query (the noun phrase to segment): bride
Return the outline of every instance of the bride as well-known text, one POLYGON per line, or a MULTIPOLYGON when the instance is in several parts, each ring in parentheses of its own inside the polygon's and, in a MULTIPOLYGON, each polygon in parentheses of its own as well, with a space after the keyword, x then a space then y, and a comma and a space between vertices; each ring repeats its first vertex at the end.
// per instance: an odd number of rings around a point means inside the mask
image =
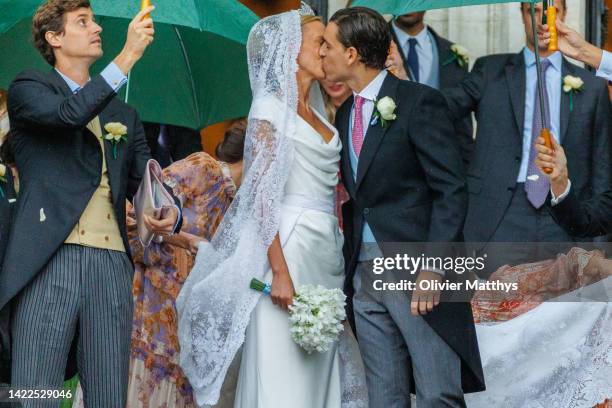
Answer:
POLYGON ((215 405, 227 370, 238 349, 243 346, 241 366, 236 394, 235 407, 316 407, 367 406, 366 386, 357 347, 348 327, 337 344, 325 353, 307 353, 291 340, 288 309, 296 289, 305 284, 321 285, 328 288, 342 288, 344 277, 342 249, 343 240, 334 211, 334 198, 341 148, 338 133, 322 114, 312 107, 311 95, 317 95, 318 81, 325 78, 319 53, 324 27, 319 18, 301 10, 270 16, 258 22, 251 31, 247 45, 250 78, 253 95, 245 145, 245 173, 241 188, 210 244, 201 244, 195 265, 177 299, 179 321, 180 363, 193 388, 198 405, 215 405), (264 296, 248 287, 252 277, 272 284, 271 297, 264 296))

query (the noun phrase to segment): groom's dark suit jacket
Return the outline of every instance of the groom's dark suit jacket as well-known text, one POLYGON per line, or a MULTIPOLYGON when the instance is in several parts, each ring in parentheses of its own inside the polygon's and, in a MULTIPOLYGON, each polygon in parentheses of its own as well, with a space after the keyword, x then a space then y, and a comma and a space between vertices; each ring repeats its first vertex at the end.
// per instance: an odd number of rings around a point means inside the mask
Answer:
POLYGON ((572 189, 567 197, 557 205, 551 207, 552 214, 556 221, 573 236, 582 237, 592 237, 607 234, 612 234, 612 189, 606 192, 597 196, 590 200, 581 203, 572 189))
MULTIPOLYGON (((354 293, 352 283, 361 244, 363 222, 367 221, 378 243, 419 242, 448 242, 459 241, 467 207, 467 197, 464 179, 464 172, 457 140, 444 97, 432 88, 412 82, 399 80, 388 74, 378 95, 378 100, 388 95, 397 103, 396 119, 383 128, 380 123, 368 127, 358 163, 357 180, 353 178, 349 158, 349 119, 353 101, 352 96, 339 108, 336 118, 336 126, 341 136, 343 145, 341 171, 350 199, 343 207, 346 271, 345 289, 349 303, 349 318, 352 317, 350 302, 354 293)), ((484 390, 484 381, 471 308, 468 303, 451 303, 443 302, 424 318, 462 359, 462 382, 465 392, 484 390)), ((408 303, 405 313, 411 313, 408 303)))
MULTIPOLYGON (((515 54, 506 54, 487 56, 477 60, 471 72, 458 87, 443 91, 455 120, 462 118, 467 112, 474 111, 478 122, 475 148, 467 175, 469 194, 469 207, 464 230, 465 241, 485 243, 489 241, 508 210, 515 189, 522 158, 523 132, 525 112, 526 74, 523 52, 515 54)), ((610 189, 612 185, 612 115, 606 82, 587 71, 564 60, 562 66, 562 77, 569 75, 580 77, 584 82, 584 90, 573 95, 573 110, 570 105, 570 94, 561 91, 560 122, 561 142, 566 153, 569 171, 572 177, 572 188, 579 200, 587 200, 610 189)))
POLYGON ((142 125, 135 110, 117 99, 113 90, 100 75, 93 78, 76 94, 72 93, 68 85, 55 70, 45 73, 31 69, 18 75, 9 88, 8 107, 11 126, 11 142, 20 178, 20 193, 14 212, 12 226, 0 275, 0 310, 25 287, 45 265, 66 239, 85 209, 101 180, 102 157, 99 141, 85 126, 98 114, 102 127, 109 122, 119 122, 127 126, 127 141, 117 144, 117 157, 113 158, 113 147, 110 141, 104 140, 105 155, 114 210, 126 252, 130 255, 126 229, 126 198, 131 200, 138 188, 147 161, 150 157, 142 125))

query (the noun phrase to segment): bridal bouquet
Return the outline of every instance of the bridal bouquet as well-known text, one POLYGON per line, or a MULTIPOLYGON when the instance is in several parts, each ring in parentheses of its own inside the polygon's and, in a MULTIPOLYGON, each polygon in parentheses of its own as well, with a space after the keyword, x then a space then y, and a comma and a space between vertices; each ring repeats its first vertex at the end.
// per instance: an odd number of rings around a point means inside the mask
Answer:
MULTIPOLYGON (((344 327, 342 321, 346 318, 345 307, 345 301, 346 297, 340 289, 328 289, 320 285, 304 285, 299 288, 293 299, 293 303, 290 307, 291 336, 296 343, 309 353, 315 352, 326 352, 338 338, 344 327)), ((249 287, 269 295, 271 289, 269 285, 253 278, 249 287)))

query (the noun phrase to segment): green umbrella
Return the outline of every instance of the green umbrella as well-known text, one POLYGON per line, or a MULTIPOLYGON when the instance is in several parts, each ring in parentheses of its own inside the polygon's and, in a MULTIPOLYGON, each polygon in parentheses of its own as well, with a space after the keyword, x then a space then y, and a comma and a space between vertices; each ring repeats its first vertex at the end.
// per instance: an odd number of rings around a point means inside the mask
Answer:
MULTIPOLYGON (((152 14, 156 31, 154 43, 148 47, 143 58, 139 61, 130 74, 129 91, 129 103, 137 109, 143 120, 199 128, 228 119, 244 116, 248 113, 251 97, 248 76, 245 44, 251 27, 259 18, 236 0, 158 0, 153 2, 157 9, 152 14)), ((32 46, 30 29, 31 17, 42 0, 0 0, 0 88, 6 88, 19 71, 29 68, 50 69, 32 46)), ((128 24, 139 9, 141 0, 91 0, 92 7, 98 21, 103 28, 102 36, 104 56, 93 68, 92 74, 99 72, 119 53, 124 44, 128 24)), ((127 87, 123 87, 120 97, 124 98, 127 87)))

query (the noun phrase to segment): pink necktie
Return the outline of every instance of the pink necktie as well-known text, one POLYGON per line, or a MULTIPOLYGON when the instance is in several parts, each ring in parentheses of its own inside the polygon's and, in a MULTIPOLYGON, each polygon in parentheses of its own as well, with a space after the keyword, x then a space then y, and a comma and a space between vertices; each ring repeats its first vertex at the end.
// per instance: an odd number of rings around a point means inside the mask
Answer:
POLYGON ((354 99, 354 108, 353 121, 352 136, 353 150, 358 158, 363 144, 364 137, 364 133, 362 113, 362 109, 364 102, 365 104, 366 99, 358 95, 354 99))

